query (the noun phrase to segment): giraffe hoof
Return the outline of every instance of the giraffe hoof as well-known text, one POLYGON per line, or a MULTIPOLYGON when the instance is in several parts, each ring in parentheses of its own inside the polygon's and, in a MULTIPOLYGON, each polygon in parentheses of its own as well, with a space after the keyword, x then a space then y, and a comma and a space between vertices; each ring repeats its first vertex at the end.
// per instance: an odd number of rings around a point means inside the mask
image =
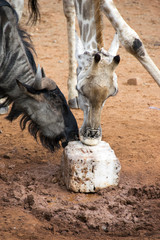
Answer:
POLYGON ((70 99, 68 102, 69 107, 73 109, 78 109, 79 107, 78 101, 78 97, 73 98, 75 99, 70 99))

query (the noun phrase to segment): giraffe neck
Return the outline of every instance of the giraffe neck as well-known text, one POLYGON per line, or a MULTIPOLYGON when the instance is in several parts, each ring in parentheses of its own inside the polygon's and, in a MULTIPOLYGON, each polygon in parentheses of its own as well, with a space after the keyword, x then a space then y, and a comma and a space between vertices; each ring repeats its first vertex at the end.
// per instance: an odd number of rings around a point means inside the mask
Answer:
POLYGON ((102 31, 102 18, 100 8, 100 0, 75 0, 75 4, 77 17, 79 25, 80 31, 80 37, 85 51, 89 51, 91 52, 100 50, 103 46, 102 31))

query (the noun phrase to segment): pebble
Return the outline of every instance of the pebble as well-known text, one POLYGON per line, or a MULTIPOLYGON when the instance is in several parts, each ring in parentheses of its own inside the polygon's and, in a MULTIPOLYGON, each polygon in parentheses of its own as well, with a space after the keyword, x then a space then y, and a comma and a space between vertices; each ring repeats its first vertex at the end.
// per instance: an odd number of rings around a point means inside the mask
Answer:
POLYGON ((127 80, 127 85, 137 85, 137 78, 131 78, 127 80))
POLYGON ((2 156, 4 157, 2 158, 9 159, 10 159, 10 156, 6 154, 2 156))
POLYGON ((28 196, 24 199, 24 203, 29 205, 30 208, 34 203, 35 201, 34 200, 34 196, 32 195, 26 195, 28 196))
POLYGON ((5 163, 1 162, 0 163, 0 168, 3 169, 5 168, 5 163))
POLYGON ((12 169, 16 167, 15 166, 14 164, 11 165, 10 166, 9 164, 8 169, 12 169))
POLYGON ((154 46, 160 46, 160 41, 159 43, 158 41, 154 43, 154 46))

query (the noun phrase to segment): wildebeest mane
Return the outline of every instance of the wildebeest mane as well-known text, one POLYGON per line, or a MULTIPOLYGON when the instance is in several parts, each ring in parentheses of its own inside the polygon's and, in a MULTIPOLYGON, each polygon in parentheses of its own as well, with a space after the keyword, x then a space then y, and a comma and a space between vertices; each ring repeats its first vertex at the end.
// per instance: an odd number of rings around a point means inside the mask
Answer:
POLYGON ((23 131, 26 127, 26 126, 28 122, 28 129, 29 133, 36 139, 37 142, 38 136, 42 145, 43 146, 53 152, 55 149, 60 147, 60 143, 59 145, 60 140, 64 138, 64 135, 62 134, 57 137, 53 138, 46 137, 42 134, 41 130, 37 124, 33 121, 31 120, 29 116, 25 115, 22 116, 20 123, 21 128, 23 131))
MULTIPOLYGON (((29 34, 17 24, 17 30, 24 47, 26 55, 33 71, 34 73, 35 75, 37 70, 37 69, 33 54, 37 55, 35 50, 29 34)), ((9 105, 14 101, 11 99, 2 92, 2 94, 0 91, 0 98, 4 98, 5 96, 6 100, 1 104, 0 103, 0 108, 3 107, 4 107, 9 105)), ((5 60, 6 62, 7 60, 7 55, 5 60)))
MULTIPOLYGON (((33 71, 35 75, 37 70, 37 69, 33 54, 37 55, 36 54, 36 52, 33 45, 30 35, 23 29, 22 28, 18 23, 18 21, 16 27, 17 27, 17 31, 24 47, 26 55, 33 71)), ((0 103, 0 108, 3 107, 5 107, 9 105, 13 102, 13 100, 4 94, 0 92, 0 98, 6 98, 6 99, 1 105, 0 103)), ((16 15, 17 18, 17 14, 14 10, 14 14, 16 15)), ((7 57, 6 55, 6 60, 4 61, 7 61, 7 57)))
POLYGON ((31 21, 32 24, 36 24, 34 23, 38 22, 36 21, 40 19, 40 14, 38 1, 36 0, 29 0, 28 3, 28 7, 30 15, 29 18, 28 23, 31 21))
POLYGON ((36 52, 33 45, 30 35, 23 29, 18 25, 17 24, 17 29, 20 37, 22 41, 23 45, 24 46, 27 57, 34 72, 35 74, 37 69, 36 67, 36 64, 34 59, 33 52, 36 56, 36 52))

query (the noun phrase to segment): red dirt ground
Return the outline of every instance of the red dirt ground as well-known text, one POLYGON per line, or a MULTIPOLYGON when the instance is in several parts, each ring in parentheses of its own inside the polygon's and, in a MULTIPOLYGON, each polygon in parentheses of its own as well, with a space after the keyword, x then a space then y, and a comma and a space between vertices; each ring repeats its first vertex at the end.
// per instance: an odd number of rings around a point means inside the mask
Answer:
MULTIPOLYGON (((11 124, 6 120, 4 115, 0 115, 0 235, 0 239, 7 240, 53 240, 69 239, 73 240, 88 239, 130 239, 160 239, 160 120, 160 89, 154 81, 138 62, 120 46, 119 53, 122 61, 117 69, 119 88, 119 93, 114 97, 107 100, 102 113, 102 120, 103 140, 109 143, 119 159, 122 167, 119 187, 104 190, 94 194, 79 194, 67 191, 61 179, 60 168, 62 149, 53 154, 35 142, 26 130, 22 132, 19 126, 19 119, 11 124), (137 85, 128 85, 127 80, 131 78, 137 78, 137 85)), ((34 27, 25 26, 31 35, 38 55, 36 62, 43 66, 48 77, 54 79, 67 98, 68 59, 66 21, 63 14, 62 1, 58 0, 40 0, 41 14, 41 22, 34 27)), ((159 0, 123 0, 125 1, 115 0, 116 5, 129 25, 134 28, 144 42, 146 48, 156 65, 160 68, 159 58, 160 54, 160 11, 159 0)), ((106 50, 115 34, 108 20, 104 19, 104 29, 106 50)), ((80 127, 84 118, 81 110, 72 110, 80 127)), ((26 10, 22 20, 23 26, 26 22, 28 17, 26 10)))

